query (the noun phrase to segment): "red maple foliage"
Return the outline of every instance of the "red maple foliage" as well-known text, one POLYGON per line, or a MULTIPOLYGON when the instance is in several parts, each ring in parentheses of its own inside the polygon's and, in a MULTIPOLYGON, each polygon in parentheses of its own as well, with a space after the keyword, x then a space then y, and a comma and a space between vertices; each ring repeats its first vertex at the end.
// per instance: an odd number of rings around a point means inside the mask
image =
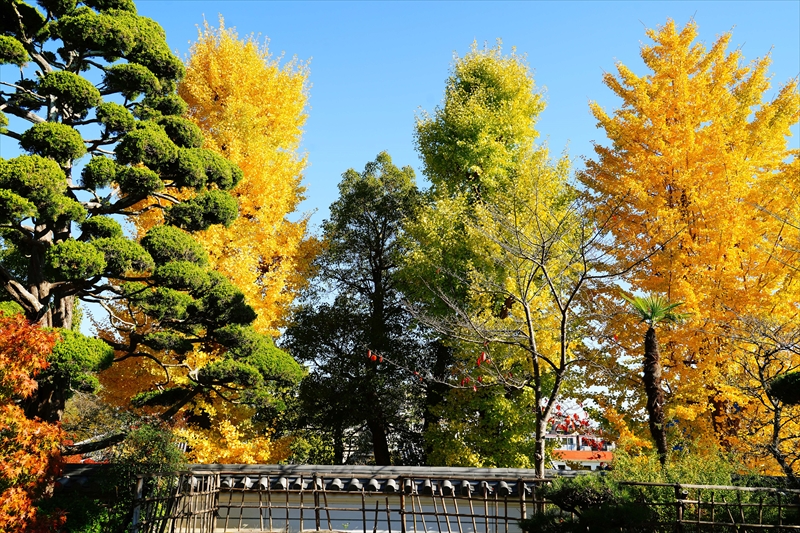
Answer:
POLYGON ((23 411, 17 404, 18 400, 28 396, 37 388, 33 377, 47 366, 46 356, 52 349, 59 335, 31 324, 21 315, 7 315, 0 312, 0 532, 37 532, 54 531, 64 520, 63 516, 43 516, 37 513, 35 502, 50 486, 60 471, 61 463, 59 447, 63 434, 60 426, 26 418, 23 411))

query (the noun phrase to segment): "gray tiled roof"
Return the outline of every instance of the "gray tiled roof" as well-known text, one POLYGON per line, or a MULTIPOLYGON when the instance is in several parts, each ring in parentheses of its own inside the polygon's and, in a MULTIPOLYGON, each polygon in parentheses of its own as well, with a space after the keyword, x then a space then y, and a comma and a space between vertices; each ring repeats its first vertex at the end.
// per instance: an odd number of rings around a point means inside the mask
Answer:
MULTIPOLYGON (((522 480, 526 487, 526 493, 530 493, 530 484, 536 479, 535 471, 528 469, 498 468, 420 467, 351 465, 258 465, 199 464, 190 466, 189 470, 196 474, 219 473, 223 489, 262 491, 269 490, 287 491, 313 490, 315 481, 319 490, 335 491, 400 492, 428 495, 453 495, 482 494, 485 489, 490 494, 502 496, 518 494, 518 480, 522 480)), ((96 472, 106 469, 108 465, 66 465, 63 477, 58 481, 64 486, 84 484, 96 472)), ((564 476, 564 471, 547 470, 547 477, 564 476)), ((576 475, 577 472, 566 471, 566 475, 576 475)))

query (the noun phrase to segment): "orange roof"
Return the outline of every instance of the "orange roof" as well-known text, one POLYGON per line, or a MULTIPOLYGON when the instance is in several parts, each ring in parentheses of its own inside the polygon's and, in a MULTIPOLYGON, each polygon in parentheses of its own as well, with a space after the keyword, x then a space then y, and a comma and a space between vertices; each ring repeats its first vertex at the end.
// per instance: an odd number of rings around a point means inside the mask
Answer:
POLYGON ((606 451, 588 451, 566 450, 554 450, 553 454, 555 458, 567 461, 590 461, 611 462, 613 459, 613 453, 606 451))

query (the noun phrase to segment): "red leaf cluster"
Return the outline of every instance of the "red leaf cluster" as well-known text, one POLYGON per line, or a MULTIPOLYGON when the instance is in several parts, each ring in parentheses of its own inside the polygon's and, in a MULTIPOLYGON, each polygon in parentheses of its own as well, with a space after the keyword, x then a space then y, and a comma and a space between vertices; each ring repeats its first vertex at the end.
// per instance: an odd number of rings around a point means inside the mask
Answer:
POLYGON ((34 502, 43 495, 60 471, 61 463, 59 446, 64 434, 59 426, 25 418, 23 410, 15 402, 30 395, 37 388, 33 376, 47 366, 46 358, 57 339, 57 334, 45 331, 29 323, 20 315, 8 316, 0 312, 0 531, 39 532, 52 531, 64 521, 64 516, 50 517, 38 516, 34 502))

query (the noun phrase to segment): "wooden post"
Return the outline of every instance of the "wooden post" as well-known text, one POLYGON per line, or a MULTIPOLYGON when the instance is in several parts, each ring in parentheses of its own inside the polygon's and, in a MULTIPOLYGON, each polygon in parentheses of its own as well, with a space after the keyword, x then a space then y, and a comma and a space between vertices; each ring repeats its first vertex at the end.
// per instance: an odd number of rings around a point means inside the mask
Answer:
POLYGON ((446 522, 447 528, 448 533, 453 533, 451 527, 449 520, 449 512, 446 505, 446 501, 444 495, 441 496, 442 510, 442 514, 446 522))
POLYGON ((457 496, 455 492, 453 494, 453 500, 456 517, 457 521, 458 529, 459 533, 464 533, 460 518, 461 518, 460 513, 457 502, 457 496))
POLYGON ((473 530, 474 533, 477 533, 477 527, 475 517, 475 513, 472 498, 472 490, 468 491, 468 499, 473 530))
POLYGON ((316 531, 320 531, 320 509, 319 488, 320 487, 318 474, 314 474, 314 493, 315 519, 315 523, 316 531))
POLYGON ((390 512, 389 499, 387 496, 385 500, 386 509, 387 523, 388 533, 391 533, 391 521, 390 512))
POLYGON ((488 486, 485 481, 482 481, 481 484, 483 500, 484 511, 485 533, 489 533, 490 531, 489 521, 488 500, 489 491, 488 490, 488 486))
POLYGON ((325 508, 328 527, 328 530, 332 530, 330 511, 328 504, 327 497, 327 493, 326 489, 324 485, 324 481, 323 479, 322 489, 325 508))
POLYGON ((365 493, 363 488, 362 486, 361 495, 361 499, 362 521, 362 525, 363 533, 367 533, 366 524, 366 510, 365 493))
POLYGON ((406 533, 406 527, 405 504, 405 491, 404 480, 401 476, 399 479, 400 495, 400 508, 399 510, 401 521, 400 523, 401 533, 406 533))
MULTIPOLYGON (((715 491, 712 490, 711 497, 711 522, 714 523, 715 521, 715 491)), ((763 498, 762 501, 763 503, 763 498)))
POLYGON ((138 533, 139 529, 140 516, 141 512, 141 502, 143 495, 143 478, 141 475, 137 475, 136 497, 136 506, 134 507, 132 520, 133 532, 138 533))
MULTIPOLYGON (((422 503, 420 498, 418 494, 417 495, 417 503, 419 507, 419 510, 423 528, 423 531, 427 532, 427 528, 425 520, 425 515, 422 503)), ((415 523, 415 529, 416 527, 416 521, 415 523)))
POLYGON ((303 480, 301 475, 300 480, 300 499, 299 522, 299 529, 300 533, 302 533, 304 524, 304 499, 303 480))
POLYGON ((696 525, 698 532, 700 529, 701 516, 702 502, 702 489, 695 489, 697 492, 697 514, 696 525))
POLYGON ((285 502, 286 506, 285 511, 285 531, 288 533, 290 529, 290 514, 289 489, 290 487, 287 481, 287 485, 285 489, 285 502))
POLYGON ((675 484, 674 489, 675 489, 676 509, 676 531, 680 532, 683 531, 683 519, 684 505, 682 499, 682 493, 681 488, 679 484, 675 484))
POLYGON ((436 505, 435 496, 434 492, 431 495, 431 499, 433 506, 434 510, 434 514, 437 522, 437 528, 439 532, 442 532, 441 524, 440 522, 438 509, 436 505))
POLYGON ((242 494, 239 511, 239 516, 238 527, 240 530, 243 520, 246 493, 248 489, 246 485, 247 475, 243 480, 242 494))
POLYGON ((493 494, 494 500, 494 509, 495 517, 494 523, 495 529, 495 533, 499 533, 499 518, 498 520, 499 512, 499 503, 496 489, 493 494))
POLYGON ((273 521, 271 499, 271 482, 268 476, 267 485, 268 511, 268 515, 269 529, 271 532, 273 529, 273 521))
POLYGON ((211 527, 212 532, 216 528, 217 522, 217 517, 219 513, 219 503, 221 483, 221 475, 218 473, 213 476, 214 489, 213 498, 213 506, 212 504, 213 511, 211 514, 211 527))

